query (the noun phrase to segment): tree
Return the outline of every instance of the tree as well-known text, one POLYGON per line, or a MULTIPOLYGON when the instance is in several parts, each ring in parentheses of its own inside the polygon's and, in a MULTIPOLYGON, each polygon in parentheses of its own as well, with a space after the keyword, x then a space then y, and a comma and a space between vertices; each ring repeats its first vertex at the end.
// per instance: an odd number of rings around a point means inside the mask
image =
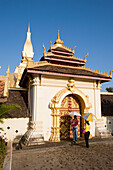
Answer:
MULTIPOLYGON (((7 114, 6 113, 11 110, 18 109, 22 110, 21 109, 21 107, 17 104, 10 104, 8 105, 4 104, 0 104, 0 123, 4 123, 3 120, 5 118, 7 118, 7 114)), ((1 127, 0 130, 3 130, 1 127)))
POLYGON ((113 92, 113 87, 110 87, 105 89, 109 92, 113 92))

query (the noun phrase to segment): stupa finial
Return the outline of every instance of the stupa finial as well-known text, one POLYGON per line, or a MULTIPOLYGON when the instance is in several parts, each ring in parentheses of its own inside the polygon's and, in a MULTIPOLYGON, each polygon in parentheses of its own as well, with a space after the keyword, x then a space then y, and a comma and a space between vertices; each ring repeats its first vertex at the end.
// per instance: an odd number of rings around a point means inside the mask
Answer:
POLYGON ((57 39, 60 39, 59 33, 59 29, 58 31, 58 35, 57 39))
POLYGON ((60 40, 59 31, 58 29, 58 33, 57 40, 56 39, 55 44, 58 44, 63 45, 63 41, 60 40))
POLYGON ((30 22, 28 25, 28 32, 30 32, 30 22))

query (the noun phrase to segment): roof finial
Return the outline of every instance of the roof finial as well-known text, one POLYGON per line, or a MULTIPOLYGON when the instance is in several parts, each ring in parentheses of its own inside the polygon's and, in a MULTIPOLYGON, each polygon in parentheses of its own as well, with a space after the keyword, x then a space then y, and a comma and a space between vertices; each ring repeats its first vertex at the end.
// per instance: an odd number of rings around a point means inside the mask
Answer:
POLYGON ((59 29, 58 31, 58 35, 57 39, 60 39, 59 34, 59 29))
POLYGON ((112 74, 113 70, 111 70, 110 72, 110 76, 112 79, 112 74))
POLYGON ((60 40, 59 31, 58 29, 58 36, 56 41, 55 44, 63 45, 63 41, 60 40))
POLYGON ((52 42, 50 40, 50 49, 52 49, 52 42))
POLYGON ((30 24, 29 22, 28 28, 28 32, 30 32, 30 24))
POLYGON ((46 50, 44 45, 43 43, 43 47, 44 51, 43 54, 45 57, 46 50))
POLYGON ((76 46, 74 46, 73 51, 74 54, 75 52, 75 50, 76 46))
POLYGON ((88 57, 88 52, 84 58, 85 63, 87 61, 86 57, 88 57))

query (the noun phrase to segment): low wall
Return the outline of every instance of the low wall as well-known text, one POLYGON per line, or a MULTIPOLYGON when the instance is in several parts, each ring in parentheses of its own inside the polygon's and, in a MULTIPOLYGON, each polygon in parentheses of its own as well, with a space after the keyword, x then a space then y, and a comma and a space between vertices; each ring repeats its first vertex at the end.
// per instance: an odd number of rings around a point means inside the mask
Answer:
POLYGON ((0 136, 1 136, 7 141, 11 141, 9 140, 13 141, 15 138, 19 138, 28 130, 29 124, 29 118, 11 118, 7 119, 4 119, 4 123, 2 124, 0 124, 0 127, 4 129, 4 131, 0 131, 0 136))
POLYGON ((110 132, 113 134, 113 116, 105 116, 107 117, 103 116, 102 117, 103 121, 104 120, 105 125, 109 131, 110 132))

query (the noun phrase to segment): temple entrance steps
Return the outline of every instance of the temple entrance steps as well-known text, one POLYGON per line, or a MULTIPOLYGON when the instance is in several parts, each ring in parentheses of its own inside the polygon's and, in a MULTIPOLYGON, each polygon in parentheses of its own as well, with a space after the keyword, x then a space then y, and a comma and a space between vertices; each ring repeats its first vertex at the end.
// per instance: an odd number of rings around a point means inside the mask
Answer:
POLYGON ((99 119, 97 119, 95 123, 96 131, 96 136, 100 137, 101 138, 105 138, 112 137, 111 133, 108 131, 107 126, 103 118, 99 119))

